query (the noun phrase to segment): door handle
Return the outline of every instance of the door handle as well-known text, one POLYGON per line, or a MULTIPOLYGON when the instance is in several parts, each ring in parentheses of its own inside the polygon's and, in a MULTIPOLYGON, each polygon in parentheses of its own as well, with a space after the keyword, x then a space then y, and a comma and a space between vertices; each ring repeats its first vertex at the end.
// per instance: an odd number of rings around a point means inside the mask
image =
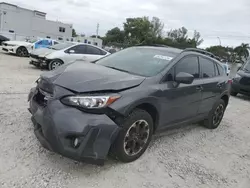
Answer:
POLYGON ((203 89, 203 87, 201 86, 197 86, 196 89, 198 91, 202 91, 203 89))

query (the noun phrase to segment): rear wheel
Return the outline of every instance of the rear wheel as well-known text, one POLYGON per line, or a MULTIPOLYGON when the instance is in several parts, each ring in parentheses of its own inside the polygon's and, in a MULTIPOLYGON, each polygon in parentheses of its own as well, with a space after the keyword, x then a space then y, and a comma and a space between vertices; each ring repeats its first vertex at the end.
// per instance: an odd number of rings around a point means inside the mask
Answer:
POLYGON ((153 132, 153 122, 152 118, 149 113, 145 111, 140 109, 136 109, 126 118, 123 124, 123 128, 118 135, 111 149, 112 154, 119 160, 123 162, 130 162, 134 161, 140 157, 145 151, 150 143, 153 132))
POLYGON ((57 68, 63 64, 64 63, 60 60, 52 60, 49 64, 48 68, 49 70, 53 70, 57 68))
POLYGON ((204 126, 210 129, 216 129, 220 124, 223 118, 225 109, 226 107, 225 101, 221 99, 214 105, 214 106, 212 110, 210 112, 208 117, 204 122, 204 126))
POLYGON ((28 50, 24 47, 19 47, 16 52, 17 55, 21 57, 27 57, 28 55, 28 50))

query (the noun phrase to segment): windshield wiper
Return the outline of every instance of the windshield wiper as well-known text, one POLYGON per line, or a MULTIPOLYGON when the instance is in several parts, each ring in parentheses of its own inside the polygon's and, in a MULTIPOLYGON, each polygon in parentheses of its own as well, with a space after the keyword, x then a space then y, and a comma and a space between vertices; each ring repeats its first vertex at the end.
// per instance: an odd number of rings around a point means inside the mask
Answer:
POLYGON ((104 66, 115 70, 117 70, 123 72, 129 73, 132 74, 134 74, 126 70, 120 69, 115 67, 109 66, 104 66))

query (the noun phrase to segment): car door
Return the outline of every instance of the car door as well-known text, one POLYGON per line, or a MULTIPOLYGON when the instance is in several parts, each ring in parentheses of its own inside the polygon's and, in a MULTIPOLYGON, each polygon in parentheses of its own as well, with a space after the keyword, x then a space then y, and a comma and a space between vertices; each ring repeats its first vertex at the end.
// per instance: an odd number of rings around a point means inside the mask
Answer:
POLYGON ((101 58, 101 56, 102 58, 104 54, 103 54, 102 50, 93 46, 87 45, 86 48, 86 61, 94 61, 101 58))
POLYGON ((169 125, 187 120, 196 116, 200 105, 202 93, 201 85, 202 81, 200 78, 200 71, 199 64, 197 56, 186 56, 180 60, 177 64, 173 66, 169 72, 167 73, 166 78, 167 78, 166 83, 162 84, 162 108, 161 114, 162 120, 161 124, 169 125), (180 84, 175 81, 175 76, 180 72, 185 72, 194 75, 194 80, 192 84, 180 84))
POLYGON ((216 63, 209 58, 199 56, 199 61, 201 69, 201 75, 203 83, 202 84, 203 91, 202 94, 202 100, 200 108, 198 113, 201 114, 208 113, 212 108, 214 104, 220 95, 225 84, 224 82, 224 78, 222 81, 220 78, 219 72, 216 63))
POLYGON ((80 44, 75 46, 74 46, 65 51, 65 53, 63 59, 64 63, 68 63, 78 60, 86 60, 86 45, 80 44))

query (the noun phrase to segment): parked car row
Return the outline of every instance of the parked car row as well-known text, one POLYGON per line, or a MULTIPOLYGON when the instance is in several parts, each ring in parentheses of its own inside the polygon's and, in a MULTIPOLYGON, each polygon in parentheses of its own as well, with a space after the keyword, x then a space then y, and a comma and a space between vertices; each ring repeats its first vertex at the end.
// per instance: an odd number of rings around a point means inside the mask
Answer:
POLYGON ((6 41, 2 42, 2 50, 8 53, 15 54, 21 57, 25 57, 29 56, 30 52, 35 49, 44 48, 60 43, 54 40, 48 39, 39 39, 41 40, 29 41, 31 42, 19 41, 6 41))
POLYGON ((45 68, 51 70, 55 69, 59 66, 78 60, 82 60, 87 62, 94 61, 110 54, 110 53, 96 46, 90 45, 91 44, 79 43, 73 43, 69 42, 67 43, 63 43, 59 44, 46 48, 39 49, 35 50, 30 53, 30 64, 32 64, 38 67, 45 68))

